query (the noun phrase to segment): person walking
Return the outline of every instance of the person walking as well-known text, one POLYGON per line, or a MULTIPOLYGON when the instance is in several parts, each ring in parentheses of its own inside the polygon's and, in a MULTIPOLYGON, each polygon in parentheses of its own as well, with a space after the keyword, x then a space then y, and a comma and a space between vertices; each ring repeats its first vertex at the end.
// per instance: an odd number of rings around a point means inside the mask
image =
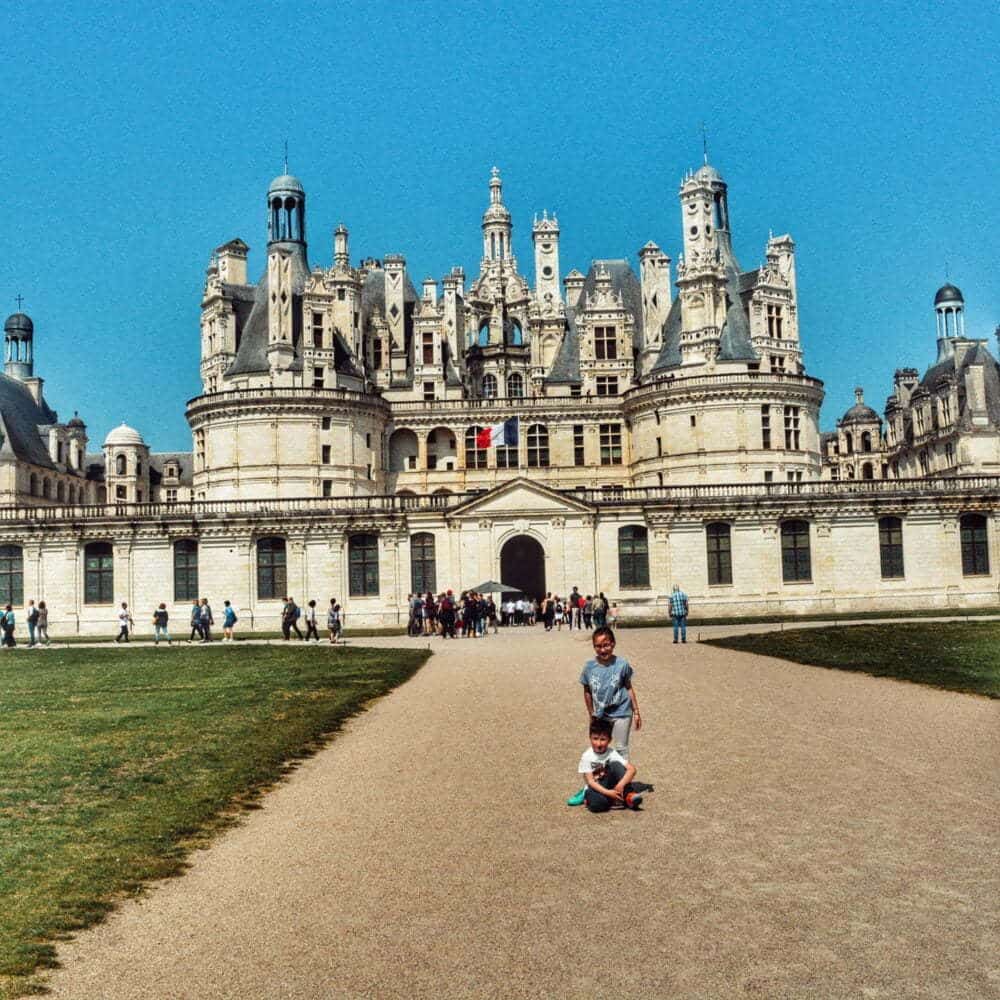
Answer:
POLYGON ((315 598, 308 601, 307 607, 304 613, 304 618, 306 626, 306 633, 303 641, 309 641, 312 636, 315 642, 319 643, 319 635, 317 630, 316 603, 315 598))
POLYGON ((48 609, 45 601, 39 601, 38 606, 37 635, 38 642, 48 646, 50 643, 48 632, 48 609))
POLYGON ((577 586, 573 586, 570 594, 567 600, 566 613, 567 623, 570 629, 576 628, 580 628, 579 610, 580 594, 577 586))
POLYGON ((202 636, 201 643, 211 643, 211 629, 214 624, 214 620, 211 608, 207 597, 201 599, 201 604, 199 613, 200 624, 202 636))
POLYGON ((11 604, 6 604, 4 613, 0 618, 0 625, 3 631, 3 647, 13 648, 17 645, 14 637, 15 625, 15 614, 11 604))
POLYGON ((121 609, 118 613, 117 617, 119 628, 119 632, 114 642, 118 643, 122 641, 129 642, 130 634, 134 624, 131 614, 128 609, 127 602, 122 602, 121 609))
POLYGON ((681 643, 686 643, 686 629, 689 606, 688 597, 678 584, 674 584, 670 600, 670 608, 673 625, 673 642, 677 644, 679 634, 681 643))
POLYGON ((229 600, 224 600, 224 607, 223 634, 223 642, 230 642, 234 641, 233 631, 238 619, 236 614, 229 600))
POLYGON ((608 601, 603 592, 599 592, 598 596, 593 603, 593 624, 595 629, 604 627, 607 623, 608 601))
POLYGON ((161 637, 165 639, 168 645, 172 645, 168 630, 168 620, 169 616, 165 603, 161 602, 157 608, 153 611, 154 636, 154 645, 159 645, 161 637))
POLYGON ((194 641, 196 634, 200 639, 202 635, 201 626, 201 606, 199 601, 196 597, 193 601, 190 614, 190 620, 191 630, 188 643, 194 641))
POLYGON ((36 632, 38 617, 38 610, 34 601, 29 599, 26 609, 26 621, 28 626, 29 638, 28 648, 32 648, 36 646, 36 632))
POLYGON ((296 604, 293 597, 290 596, 286 598, 282 613, 282 630, 284 638, 287 642, 291 637, 291 631, 294 630, 298 639, 302 640, 303 636, 298 624, 298 620, 301 616, 301 610, 296 604))
POLYGON ((336 598, 331 598, 327 616, 327 625, 329 633, 329 640, 330 644, 335 644, 341 633, 341 607, 337 602, 336 598))

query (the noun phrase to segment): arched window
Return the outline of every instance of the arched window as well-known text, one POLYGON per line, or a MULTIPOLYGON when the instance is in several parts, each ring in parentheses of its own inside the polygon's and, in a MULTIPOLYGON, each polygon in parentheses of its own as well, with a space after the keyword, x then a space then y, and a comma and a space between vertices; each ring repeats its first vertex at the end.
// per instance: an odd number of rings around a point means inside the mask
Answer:
POLYGON ((482 428, 475 426, 468 428, 465 433, 465 465, 467 469, 481 469, 487 467, 487 449, 477 448, 476 439, 482 428))
POLYGON ((29 483, 30 496, 37 496, 39 491, 39 483, 37 474, 31 472, 29 483))
POLYGON ((647 528, 631 525, 620 528, 618 533, 619 579, 621 588, 644 588, 649 586, 648 543, 647 528))
POLYGON ((479 327, 478 336, 478 345, 482 347, 488 346, 489 342, 489 333, 490 331, 489 320, 484 320, 479 327))
POLYGON ((510 345, 515 346, 523 346, 523 335, 521 326, 517 321, 513 321, 510 330, 510 345))
POLYGON ((524 383, 523 376, 519 373, 512 373, 507 380, 507 396, 513 398, 524 398, 524 383))
POLYGON ((790 520, 781 523, 782 570, 784 582, 811 581, 810 543, 809 536, 809 523, 801 520, 790 520))
POLYGON ((378 536, 373 534, 359 534, 350 536, 348 544, 349 560, 349 596, 377 596, 379 592, 378 536))
POLYGON ((135 472, 136 476, 141 477, 142 473, 142 462, 137 459, 135 472))
POLYGON ((280 537, 265 537, 257 540, 257 595, 260 600, 280 599, 287 596, 286 569, 286 549, 285 540, 280 537))
POLYGON ((428 532, 423 532, 412 535, 410 541, 411 565, 411 590, 417 594, 436 593, 435 540, 434 535, 428 532))
POLYGON ((48 477, 44 477, 42 481, 42 497, 48 499, 52 493, 52 484, 48 477))
POLYGON ((900 578, 904 577, 902 520, 898 517, 888 516, 879 519, 878 524, 881 567, 881 575, 883 579, 900 578))
POLYGON ((84 600, 86 604, 112 604, 114 599, 113 549, 110 542, 95 542, 87 545, 84 551, 84 573, 85 577, 84 600))
POLYGON ((127 470, 126 457, 120 453, 115 460, 116 475, 125 475, 127 470))
POLYGON ((496 376, 492 374, 488 374, 482 377, 481 390, 481 394, 483 398, 491 399, 497 397, 498 391, 498 384, 496 376))
POLYGON ((727 585, 732 583, 731 538, 731 529, 728 523, 719 522, 707 524, 706 529, 706 537, 708 568, 708 584, 713 585, 727 585))
POLYGON ((870 462, 865 462, 862 467, 862 480, 873 480, 874 478, 873 464, 870 462))
POLYGON ((845 444, 846 454, 853 454, 853 438, 852 434, 848 433, 845 436, 845 444))
POLYGON ((536 424, 528 427, 527 434, 527 467, 549 467, 549 442, 547 426, 536 424))
POLYGON ((960 519, 962 566, 963 575, 984 575, 989 573, 989 565, 987 525, 986 516, 979 514, 964 514, 960 519))
POLYGON ((65 485, 62 481, 58 481, 56 487, 56 499, 61 502, 65 502, 65 485))
POLYGON ((191 601, 198 598, 199 594, 198 577, 198 543, 191 539, 182 539, 174 542, 174 601, 191 601))
POLYGON ((872 437, 870 432, 866 431, 862 433, 861 440, 861 447, 862 451, 867 453, 872 451, 872 437))
POLYGON ((21 546, 11 545, 0 546, 0 605, 10 604, 16 606, 23 604, 23 554, 21 546))

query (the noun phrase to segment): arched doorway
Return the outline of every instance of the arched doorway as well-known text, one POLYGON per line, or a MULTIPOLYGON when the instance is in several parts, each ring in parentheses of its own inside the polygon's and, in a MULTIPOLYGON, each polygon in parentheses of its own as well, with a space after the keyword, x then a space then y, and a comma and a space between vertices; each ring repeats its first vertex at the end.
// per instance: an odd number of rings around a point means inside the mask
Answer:
POLYGON ((500 581, 508 585, 516 587, 531 598, 541 598, 546 593, 545 578, 545 553, 540 543, 532 537, 525 535, 519 535, 510 539, 502 546, 500 554, 500 581))

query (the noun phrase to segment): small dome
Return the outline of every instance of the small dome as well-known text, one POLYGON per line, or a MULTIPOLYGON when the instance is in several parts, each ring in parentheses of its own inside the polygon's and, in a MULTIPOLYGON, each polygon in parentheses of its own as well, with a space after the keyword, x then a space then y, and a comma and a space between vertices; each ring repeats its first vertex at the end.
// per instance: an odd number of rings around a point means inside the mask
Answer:
POLYGON ((854 405, 846 411, 841 421, 842 424, 855 423, 878 423, 880 419, 875 410, 862 403, 854 405))
POLYGON ((5 333, 17 334, 22 336, 26 334, 31 335, 33 332, 33 321, 25 314, 20 312, 11 315, 6 320, 4 326, 5 333))
POLYGON ((113 429, 107 436, 104 442, 104 446, 145 446, 145 443, 140 433, 136 430, 123 423, 118 427, 113 429))
POLYGON ((946 283, 937 291, 934 301, 935 306, 954 303, 964 305, 964 298, 959 288, 952 284, 946 283))
POLYGON ((494 221, 501 221, 506 222, 511 219, 511 212, 501 203, 494 203, 489 206, 483 215, 483 224, 494 221))
POLYGON ((79 417, 78 413, 74 412, 74 416, 67 422, 67 427, 72 428, 85 428, 86 426, 83 420, 79 417))
POLYGON ((291 175, 285 174, 275 178, 269 185, 268 194, 277 193, 296 193, 304 196, 305 192, 301 182, 295 177, 291 175))
POLYGON ((723 183, 723 179, 718 171, 712 166, 706 163, 694 174, 694 178, 698 180, 723 183))

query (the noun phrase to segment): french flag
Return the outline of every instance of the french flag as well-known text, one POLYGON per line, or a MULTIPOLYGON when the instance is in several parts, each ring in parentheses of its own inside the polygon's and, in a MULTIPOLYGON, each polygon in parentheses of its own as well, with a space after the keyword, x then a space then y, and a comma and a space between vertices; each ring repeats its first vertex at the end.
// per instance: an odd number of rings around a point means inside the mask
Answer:
POLYGON ((517 446, 519 440, 518 417, 514 417, 497 424, 481 429, 476 436, 476 449, 485 449, 493 447, 517 446))

